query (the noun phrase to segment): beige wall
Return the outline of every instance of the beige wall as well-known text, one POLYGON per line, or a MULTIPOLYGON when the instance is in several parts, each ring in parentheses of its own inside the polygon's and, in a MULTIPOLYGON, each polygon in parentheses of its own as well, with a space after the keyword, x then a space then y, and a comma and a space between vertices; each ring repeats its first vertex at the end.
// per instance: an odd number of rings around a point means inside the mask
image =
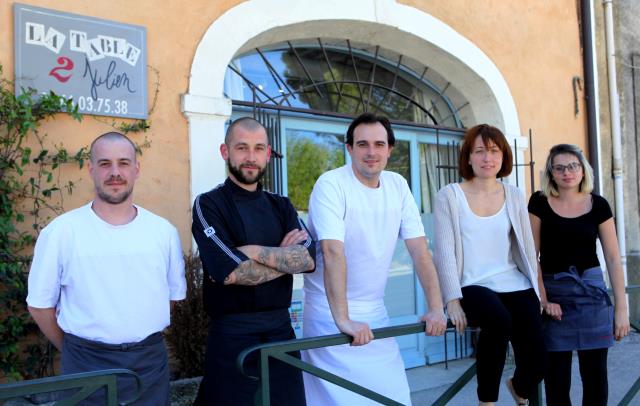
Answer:
MULTIPOLYGON (((576 4, 573 0, 507 2, 500 0, 473 2, 466 0, 422 0, 401 2, 418 8, 441 20, 479 47, 494 63, 505 78, 513 96, 523 135, 531 128, 534 134, 534 159, 540 168, 551 145, 563 141, 586 146, 583 94, 580 94, 580 115, 574 116, 573 76, 583 77, 576 4)), ((135 2, 120 0, 108 2, 81 2, 65 0, 47 1, 25 1, 21 2, 48 8, 145 26, 147 30, 148 64, 159 71, 159 90, 157 104, 150 118, 151 128, 146 135, 151 142, 151 148, 144 151, 142 162, 142 175, 136 186, 135 201, 169 220, 180 230, 184 249, 190 248, 189 140, 187 122, 180 109, 180 95, 187 92, 190 68, 197 45, 211 23, 227 10, 241 2, 199 0, 162 2, 143 0, 135 2)), ((95 135, 110 129, 103 118, 87 117, 79 124, 63 117, 42 126, 51 138, 71 149, 88 144, 95 135)), ((0 2, 0 60, 7 78, 13 78, 13 1, 0 2)), ((69 178, 81 180, 73 197, 65 199, 65 208, 73 208, 91 198, 91 187, 85 172, 70 171, 69 178)), ((149 70, 149 102, 155 90, 155 75, 149 70)), ((142 142, 144 135, 133 135, 136 141, 142 142)), ((220 159, 213 150, 211 159, 220 159)))

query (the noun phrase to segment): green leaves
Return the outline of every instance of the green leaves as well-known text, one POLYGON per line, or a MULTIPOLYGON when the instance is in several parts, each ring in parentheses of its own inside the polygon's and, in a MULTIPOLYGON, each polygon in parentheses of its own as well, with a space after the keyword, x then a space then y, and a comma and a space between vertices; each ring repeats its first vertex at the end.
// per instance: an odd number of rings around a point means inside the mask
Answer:
POLYGON ((72 100, 61 97, 52 92, 40 95, 33 89, 23 89, 19 96, 13 94, 13 83, 1 77, 2 69, 0 64, 0 309, 0 375, 13 380, 39 377, 52 370, 53 352, 46 339, 41 338, 32 345, 26 336, 38 330, 26 310, 27 278, 31 257, 25 255, 30 249, 52 210, 57 212, 62 210, 53 198, 57 194, 61 195, 63 189, 71 194, 74 184, 70 181, 62 187, 58 185, 58 173, 61 164, 75 163, 82 169, 87 154, 85 148, 70 154, 62 145, 46 149, 46 136, 38 132, 41 121, 65 112, 77 120, 82 119, 72 100))
MULTIPOLYGON (((82 118, 73 102, 52 92, 40 94, 34 89, 21 89, 19 96, 13 93, 13 83, 2 77, 2 65, 0 65, 0 309, 0 378, 16 379, 35 378, 52 373, 54 349, 42 335, 33 345, 26 337, 38 330, 28 314, 25 303, 27 278, 31 257, 23 254, 30 251, 39 232, 52 215, 62 212, 61 201, 64 194, 72 194, 75 184, 69 180, 62 183, 58 176, 63 165, 70 164, 83 168, 89 156, 89 147, 83 147, 76 151, 69 151, 62 145, 52 145, 46 140, 47 136, 39 132, 40 122, 66 113, 78 122, 82 118)), ((147 120, 137 120, 129 124, 124 123, 119 127, 122 132, 144 132, 150 127, 147 120)), ((138 154, 151 143, 145 138, 144 144, 138 146, 138 154)))

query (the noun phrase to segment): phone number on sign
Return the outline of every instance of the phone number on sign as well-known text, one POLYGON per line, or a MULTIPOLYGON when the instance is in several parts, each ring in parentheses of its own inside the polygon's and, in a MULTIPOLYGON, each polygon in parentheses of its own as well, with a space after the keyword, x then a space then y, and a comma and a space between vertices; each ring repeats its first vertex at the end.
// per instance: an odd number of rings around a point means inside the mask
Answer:
POLYGON ((78 110, 85 112, 107 113, 120 114, 127 114, 128 105, 126 100, 120 100, 116 99, 114 100, 107 98, 98 98, 94 100, 92 97, 88 97, 80 96, 77 100, 78 110))
POLYGON ((94 99, 90 97, 81 96, 77 97, 65 95, 64 94, 60 96, 66 99, 72 98, 80 113, 96 113, 120 115, 127 114, 128 112, 128 104, 126 100, 113 99, 107 98, 100 98, 94 99))

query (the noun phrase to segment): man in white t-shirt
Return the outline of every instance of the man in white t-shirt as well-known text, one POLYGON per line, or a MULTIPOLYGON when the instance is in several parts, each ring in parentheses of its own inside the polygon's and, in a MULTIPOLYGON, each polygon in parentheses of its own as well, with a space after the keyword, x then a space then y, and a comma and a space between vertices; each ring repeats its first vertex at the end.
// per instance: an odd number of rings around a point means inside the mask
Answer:
MULTIPOLYGON (((410 395, 403 363, 396 340, 392 338, 373 341, 372 328, 387 327, 389 320, 383 300, 386 283, 397 239, 403 238, 428 301, 429 311, 421 319, 426 322, 426 335, 442 335, 447 327, 437 276, 428 248, 419 212, 406 181, 401 175, 384 170, 396 140, 388 119, 367 112, 354 120, 348 128, 346 141, 351 163, 323 174, 314 186, 309 205, 310 230, 318 243, 315 274, 305 274, 304 336, 311 337, 342 332, 354 337, 351 346, 346 345, 316 349, 303 352, 303 359, 319 367, 404 404, 411 404, 410 395)), ((364 398, 321 379, 304 374, 306 397, 309 404, 358 405, 368 404, 364 398)))
MULTIPOLYGON (((141 395, 136 405, 169 405, 169 373, 162 331, 170 323, 170 302, 186 298, 183 257, 178 232, 168 221, 132 203, 132 191, 140 170, 134 145, 124 134, 109 132, 98 137, 91 145, 88 169, 95 186, 94 201, 59 216, 43 229, 37 241, 28 281, 28 309, 44 334, 61 353, 61 369, 64 374, 119 368, 126 368, 138 373, 142 382, 141 395)), ((119 401, 125 401, 134 397, 136 385, 132 378, 118 378, 119 401)), ((104 404, 106 393, 103 388, 88 399, 88 404, 104 404)))

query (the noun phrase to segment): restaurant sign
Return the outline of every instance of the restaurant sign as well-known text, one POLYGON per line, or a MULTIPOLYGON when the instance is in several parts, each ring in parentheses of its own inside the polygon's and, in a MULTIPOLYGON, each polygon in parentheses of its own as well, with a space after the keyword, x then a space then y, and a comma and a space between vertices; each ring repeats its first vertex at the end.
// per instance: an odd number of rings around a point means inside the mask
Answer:
POLYGON ((73 99, 80 113, 129 118, 147 118, 147 73, 146 50, 146 28, 142 27, 20 4, 14 4, 15 56, 15 92, 20 94, 30 87, 41 93, 54 92, 59 95, 73 99))

